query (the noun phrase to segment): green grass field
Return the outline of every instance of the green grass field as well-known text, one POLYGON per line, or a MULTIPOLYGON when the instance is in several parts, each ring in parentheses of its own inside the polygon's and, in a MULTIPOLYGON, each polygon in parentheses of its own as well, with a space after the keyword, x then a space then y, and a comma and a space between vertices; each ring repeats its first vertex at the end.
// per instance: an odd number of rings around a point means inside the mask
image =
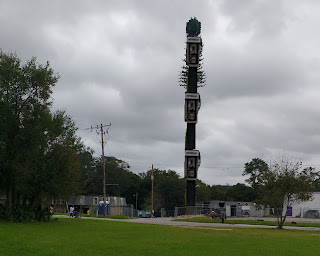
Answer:
POLYGON ((320 247, 320 232, 310 231, 300 231, 265 229, 251 229, 229 228, 225 229, 215 228, 194 228, 131 223, 98 220, 72 219, 71 218, 54 220, 48 223, 31 223, 25 224, 0 222, 0 256, 16 255, 126 255, 207 255, 278 255, 319 255, 320 247))
MULTIPOLYGON (((226 219, 225 218, 224 223, 229 224, 242 224, 257 225, 276 226, 277 222, 273 220, 267 221, 269 220, 262 221, 256 220, 252 220, 226 219)), ((221 223, 221 219, 213 219, 206 217, 192 217, 194 218, 184 219, 177 219, 173 221, 177 221, 192 222, 203 223, 221 223)), ((307 227, 320 227, 320 222, 313 222, 315 223, 309 222, 299 222, 293 223, 289 221, 288 221, 283 225, 286 226, 307 227)))

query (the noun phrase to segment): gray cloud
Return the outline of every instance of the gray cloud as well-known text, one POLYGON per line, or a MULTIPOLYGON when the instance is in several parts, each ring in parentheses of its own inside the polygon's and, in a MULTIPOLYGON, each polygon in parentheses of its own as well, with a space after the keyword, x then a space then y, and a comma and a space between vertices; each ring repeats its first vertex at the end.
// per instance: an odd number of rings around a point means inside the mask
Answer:
POLYGON ((276 37, 280 35, 286 27, 286 16, 285 16, 283 0, 277 1, 265 1, 249 0, 241 1, 231 0, 227 0, 220 3, 220 8, 221 12, 231 18, 231 21, 228 27, 230 33, 252 32, 257 39, 261 39, 265 40, 269 37, 276 37))
POLYGON ((99 136, 85 128, 111 122, 106 153, 128 161, 135 172, 147 171, 153 162, 157 168, 177 170, 183 176, 185 123, 183 115, 184 91, 178 84, 178 74, 181 68, 185 50, 185 24, 192 17, 197 17, 202 23, 202 36, 204 43, 204 69, 207 74, 207 87, 199 89, 202 99, 202 106, 197 127, 197 147, 202 153, 202 163, 198 177, 210 184, 233 184, 244 181, 242 174, 244 163, 257 156, 268 160, 284 150, 289 154, 302 159, 304 163, 319 164, 319 108, 316 104, 320 94, 318 86, 320 80, 319 71, 318 36, 315 32, 320 21, 318 17, 319 4, 315 1, 306 3, 298 1, 220 1, 156 1, 50 1, 0 1, 0 46, 3 51, 16 52, 24 61, 36 55, 40 63, 49 60, 54 70, 60 73, 61 78, 54 90, 54 109, 65 109, 75 120, 79 128, 79 134, 87 145, 100 154, 99 136))

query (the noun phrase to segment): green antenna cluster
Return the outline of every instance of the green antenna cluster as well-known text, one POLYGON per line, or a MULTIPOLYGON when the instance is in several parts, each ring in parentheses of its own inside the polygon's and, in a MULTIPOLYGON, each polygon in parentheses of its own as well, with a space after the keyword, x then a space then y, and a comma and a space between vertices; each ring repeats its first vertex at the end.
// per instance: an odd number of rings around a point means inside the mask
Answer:
POLYGON ((188 35, 189 36, 198 36, 201 32, 201 22, 199 22, 196 18, 196 17, 192 18, 186 23, 186 32, 188 35))

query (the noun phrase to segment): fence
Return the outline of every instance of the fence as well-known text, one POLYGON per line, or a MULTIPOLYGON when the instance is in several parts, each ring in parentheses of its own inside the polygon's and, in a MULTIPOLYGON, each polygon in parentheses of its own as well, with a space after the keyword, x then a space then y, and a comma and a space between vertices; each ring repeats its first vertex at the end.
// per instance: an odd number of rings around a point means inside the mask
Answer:
POLYGON ((176 218, 179 216, 188 216, 193 215, 193 216, 197 215, 206 214, 204 215, 210 214, 210 209, 202 207, 203 206, 188 206, 184 207, 175 207, 174 214, 174 218, 176 218))
POLYGON ((214 211, 216 217, 228 217, 226 218, 235 217, 240 217, 244 216, 259 217, 270 216, 270 209, 268 208, 263 209, 259 209, 253 206, 235 206, 227 205, 223 207, 219 207, 215 208, 210 204, 198 204, 197 206, 177 207, 175 207, 174 218, 176 218, 180 216, 194 216, 201 215, 210 216, 211 212, 214 211))
MULTIPOLYGON (((219 209, 210 208, 211 204, 200 204, 196 206, 179 207, 175 207, 175 210, 167 210, 167 211, 163 208, 159 211, 155 212, 155 217, 175 217, 173 218, 184 217, 202 215, 209 216, 213 209, 214 210, 219 213, 219 209)), ((277 210, 273 208, 268 208, 260 209, 253 206, 242 208, 244 207, 238 206, 230 206, 226 205, 226 207, 222 208, 225 213, 227 218, 240 217, 244 216, 257 218, 270 216, 271 217, 276 217, 277 210)), ((289 207, 288 212, 288 217, 310 218, 320 218, 320 208, 300 207, 299 208, 289 207)), ((143 211, 137 211, 133 205, 128 205, 123 207, 123 215, 131 217, 149 217, 150 214, 143 214, 143 211)), ((284 210, 279 209, 279 214, 284 210)), ((218 215, 216 216, 221 217, 218 213, 218 215)))
POLYGON ((123 211, 123 215, 126 216, 130 217, 134 217, 134 211, 135 211, 133 207, 133 205, 129 205, 131 204, 124 206, 123 211))

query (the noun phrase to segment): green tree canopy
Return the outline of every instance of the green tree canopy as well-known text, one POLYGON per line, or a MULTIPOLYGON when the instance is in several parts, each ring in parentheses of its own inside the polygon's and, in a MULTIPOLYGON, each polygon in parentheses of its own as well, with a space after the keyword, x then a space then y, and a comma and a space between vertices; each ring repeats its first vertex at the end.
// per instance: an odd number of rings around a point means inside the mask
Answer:
POLYGON ((314 168, 310 167, 302 169, 302 163, 299 161, 293 161, 284 156, 283 156, 271 164, 266 166, 265 162, 259 159, 253 159, 246 167, 250 166, 249 170, 254 170, 248 173, 248 169, 245 169, 244 174, 250 173, 251 177, 247 181, 255 185, 254 189, 258 189, 258 197, 256 201, 259 205, 268 206, 275 209, 275 213, 278 220, 278 227, 281 229, 288 213, 288 208, 294 203, 296 203, 310 200, 312 197, 312 193, 316 188, 318 184, 319 174, 314 168), (251 168, 253 166, 257 167, 259 168, 251 168))
POLYGON ((76 135, 76 127, 71 118, 62 111, 51 113, 50 109, 52 102, 50 98, 52 90, 60 77, 53 71, 48 62, 44 65, 38 64, 35 57, 23 65, 18 57, 14 54, 8 54, 0 51, 0 173, 0 184, 7 196, 6 208, 9 213, 22 208, 28 208, 32 213, 53 198, 66 198, 76 189, 77 173, 79 166, 77 151, 83 146, 80 140, 76 135))
POLYGON ((250 175, 248 179, 244 180, 249 184, 255 189, 256 189, 260 182, 259 181, 260 177, 264 172, 268 170, 268 166, 266 162, 258 158, 255 158, 250 161, 251 162, 245 163, 245 169, 242 175, 250 175))
MULTIPOLYGON (((134 204, 135 200, 134 194, 139 191, 140 187, 141 181, 140 177, 129 170, 130 167, 128 163, 115 157, 105 157, 106 183, 106 191, 107 195, 117 196, 121 196, 126 197, 127 203, 134 204)), ((82 193, 88 195, 103 195, 103 178, 102 157, 93 157, 93 152, 91 149, 87 149, 80 153, 81 165, 81 175, 82 193)))
POLYGON ((237 183, 236 185, 230 187, 226 193, 228 200, 233 201, 249 202, 253 202, 256 198, 255 196, 254 189, 253 188, 241 183, 237 183))
MULTIPOLYGON (((168 210, 173 210, 177 206, 181 206, 185 205, 185 190, 186 184, 185 180, 181 178, 179 174, 172 170, 165 171, 167 170, 154 169, 154 206, 155 210, 160 210, 160 208, 164 208, 168 210)), ((140 178, 141 176, 142 180, 139 195, 140 198, 140 193, 146 204, 151 206, 151 169, 145 173, 140 173, 140 178)))
POLYGON ((200 180, 197 180, 196 183, 196 202, 209 202, 211 198, 210 195, 210 186, 209 186, 200 180))

